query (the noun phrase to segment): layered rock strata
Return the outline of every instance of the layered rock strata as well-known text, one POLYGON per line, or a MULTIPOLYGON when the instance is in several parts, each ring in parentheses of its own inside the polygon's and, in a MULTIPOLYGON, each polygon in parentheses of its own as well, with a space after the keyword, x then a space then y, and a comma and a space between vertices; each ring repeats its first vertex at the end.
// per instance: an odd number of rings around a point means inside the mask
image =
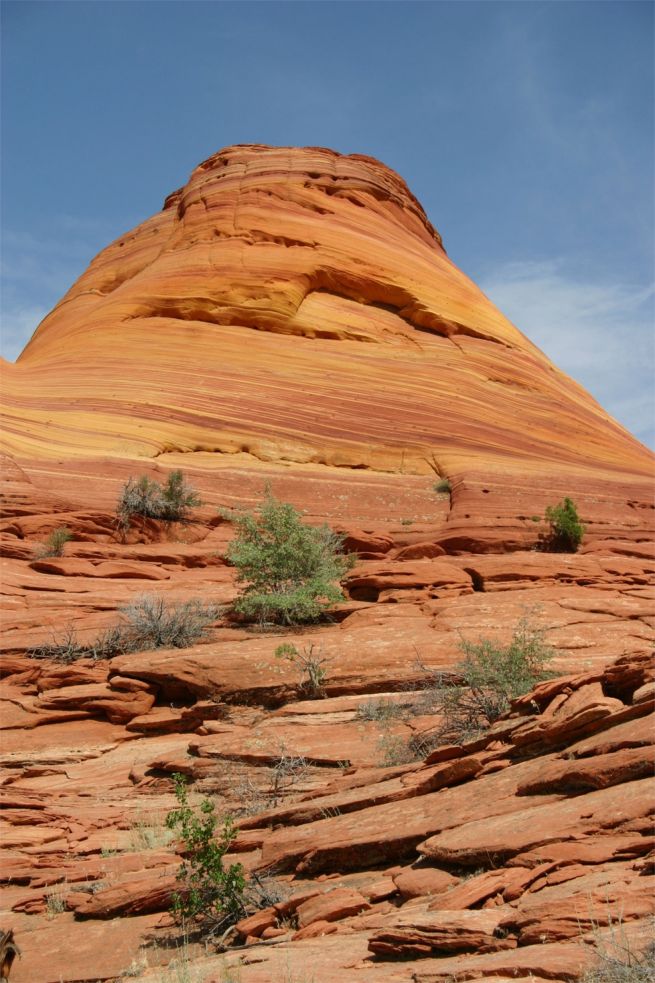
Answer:
POLYGON ((358 155, 344 156, 324 148, 227 147, 197 166, 185 187, 169 196, 162 211, 102 251, 38 329, 15 366, 4 365, 4 447, 20 457, 156 456, 175 451, 249 455, 265 461, 309 462, 396 472, 453 475, 462 471, 601 473, 605 479, 648 474, 652 463, 646 451, 516 329, 447 257, 440 238, 402 179, 378 161, 358 155))

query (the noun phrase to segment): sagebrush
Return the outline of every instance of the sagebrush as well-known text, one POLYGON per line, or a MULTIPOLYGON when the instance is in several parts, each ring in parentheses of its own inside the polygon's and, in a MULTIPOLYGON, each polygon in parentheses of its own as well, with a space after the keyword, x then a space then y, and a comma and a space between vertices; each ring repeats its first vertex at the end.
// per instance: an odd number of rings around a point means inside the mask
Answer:
POLYGON ((38 544, 35 550, 35 559, 41 559, 55 557, 61 557, 64 551, 64 547, 66 543, 72 540, 73 536, 70 530, 66 526, 57 528, 51 532, 43 543, 38 544))
POLYGON ((81 658, 103 659, 130 652, 159 648, 182 648, 189 647, 205 635, 209 626, 220 616, 220 609, 197 600, 192 600, 176 604, 169 604, 163 598, 146 595, 135 600, 132 604, 121 610, 121 622, 108 628, 90 642, 81 642, 74 627, 70 624, 60 633, 55 633, 49 641, 27 651, 32 658, 45 659, 69 663, 81 658))
POLYGON ((181 470, 176 470, 170 473, 164 485, 144 475, 137 478, 130 477, 123 488, 117 506, 117 514, 121 528, 128 528, 134 516, 161 520, 169 522, 186 520, 191 510, 202 505, 202 501, 194 488, 187 483, 181 470))

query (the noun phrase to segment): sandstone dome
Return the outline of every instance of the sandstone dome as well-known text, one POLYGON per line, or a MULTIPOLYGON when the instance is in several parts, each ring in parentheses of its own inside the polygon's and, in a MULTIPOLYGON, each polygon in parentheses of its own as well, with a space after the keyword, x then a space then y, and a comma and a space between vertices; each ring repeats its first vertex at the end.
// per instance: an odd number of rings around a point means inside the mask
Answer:
POLYGON ((261 461, 323 464, 413 474, 548 470, 609 475, 650 475, 653 457, 577 384, 557 369, 448 258, 440 237, 402 179, 378 160, 324 149, 247 145, 226 147, 196 167, 185 186, 167 197, 163 210, 105 248, 41 324, 15 365, 5 365, 5 450, 18 457, 207 455, 244 454, 261 461))

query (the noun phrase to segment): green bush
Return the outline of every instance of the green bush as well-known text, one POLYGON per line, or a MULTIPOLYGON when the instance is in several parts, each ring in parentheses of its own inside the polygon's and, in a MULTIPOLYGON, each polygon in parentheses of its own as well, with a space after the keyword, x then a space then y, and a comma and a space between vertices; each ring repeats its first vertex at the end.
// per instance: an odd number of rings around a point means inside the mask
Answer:
POLYGON ((43 543, 39 544, 34 552, 37 559, 52 557, 59 557, 63 555, 64 545, 72 539, 72 534, 68 528, 64 526, 56 529, 51 532, 43 543))
POLYGON ((267 490, 265 499, 256 514, 232 514, 228 517, 236 526, 237 534, 227 551, 227 558, 238 570, 238 581, 247 585, 234 606, 236 611, 252 621, 273 622, 290 625, 316 621, 343 596, 337 583, 351 564, 350 558, 339 553, 343 540, 327 526, 315 527, 304 525, 297 510, 289 503, 280 502, 267 490))
POLYGON ((209 799, 204 799, 196 811, 189 805, 185 777, 177 773, 173 776, 178 807, 169 812, 166 818, 166 826, 181 837, 185 848, 185 857, 177 876, 182 889, 173 896, 172 914, 183 923, 194 921, 204 934, 213 935, 230 927, 247 913, 246 883, 243 867, 240 863, 226 865, 224 859, 235 837, 235 830, 231 817, 224 818, 218 839, 214 836, 218 822, 214 805, 209 799))
POLYGON ((442 478, 434 484, 433 488, 436 493, 440 494, 450 494, 452 490, 450 481, 446 478, 442 478))
POLYGON ((166 521, 183 521, 188 518, 189 510, 203 505, 194 488, 186 484, 182 471, 176 470, 170 473, 164 486, 144 475, 138 478, 130 477, 124 486, 116 508, 120 525, 124 528, 129 528, 133 516, 138 516, 166 521))
POLYGON ((436 743, 457 742, 471 738, 484 731, 509 709, 512 700, 533 688, 536 683, 550 676, 545 667, 555 654, 554 650, 545 643, 543 630, 534 626, 525 618, 518 622, 509 645, 503 646, 492 640, 482 638, 476 643, 463 640, 461 646, 465 658, 455 666, 456 684, 452 686, 444 673, 432 672, 433 680, 428 689, 432 712, 443 714, 443 722, 436 732, 423 735, 422 739, 437 738, 436 743))
POLYGON ((549 531, 544 540, 544 548, 549 551, 556 552, 576 552, 581 544, 586 528, 580 520, 574 503, 570 498, 566 497, 556 505, 547 507, 544 518, 549 525, 549 531))

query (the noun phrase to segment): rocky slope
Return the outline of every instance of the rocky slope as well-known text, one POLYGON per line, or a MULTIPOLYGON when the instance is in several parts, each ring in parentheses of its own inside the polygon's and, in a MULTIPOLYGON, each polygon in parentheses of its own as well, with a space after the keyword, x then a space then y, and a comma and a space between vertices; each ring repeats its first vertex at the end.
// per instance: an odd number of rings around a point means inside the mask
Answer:
POLYGON ((2 862, 1 929, 12 929, 23 954, 12 969, 11 983, 140 979, 153 983, 507 980, 578 980, 602 953, 643 950, 653 932, 653 550, 652 456, 541 355, 447 259, 438 236, 401 180, 377 162, 324 151, 244 147, 224 150, 199 167, 159 215, 104 251, 42 325, 16 366, 7 367, 2 503, 2 862), (224 553, 233 531, 218 507, 254 507, 268 482, 276 495, 342 532, 358 558, 332 622, 295 632, 261 633, 217 617, 205 639, 191 647, 70 661, 33 657, 53 637, 92 641, 141 596, 229 605, 238 589, 224 553), (244 921, 226 954, 176 944, 168 909, 181 856, 164 825, 175 771, 239 819, 233 855, 251 872, 273 877, 280 898, 244 921), (440 721, 425 693, 433 669, 451 671, 461 656, 461 639, 508 638, 526 615, 556 650, 554 679, 540 685, 480 739, 439 747, 427 742, 440 721), (116 526, 116 499, 131 474, 162 478, 179 465, 205 501, 185 525, 137 521, 125 537, 116 526), (568 494, 574 498, 588 530, 578 554, 540 552, 544 509, 568 494), (323 693, 309 697, 295 668, 273 654, 282 640, 313 647, 327 662, 323 693), (38 558, 38 544, 63 525, 73 533, 61 557, 38 558), (451 493, 435 492, 436 474, 450 477, 451 493))

